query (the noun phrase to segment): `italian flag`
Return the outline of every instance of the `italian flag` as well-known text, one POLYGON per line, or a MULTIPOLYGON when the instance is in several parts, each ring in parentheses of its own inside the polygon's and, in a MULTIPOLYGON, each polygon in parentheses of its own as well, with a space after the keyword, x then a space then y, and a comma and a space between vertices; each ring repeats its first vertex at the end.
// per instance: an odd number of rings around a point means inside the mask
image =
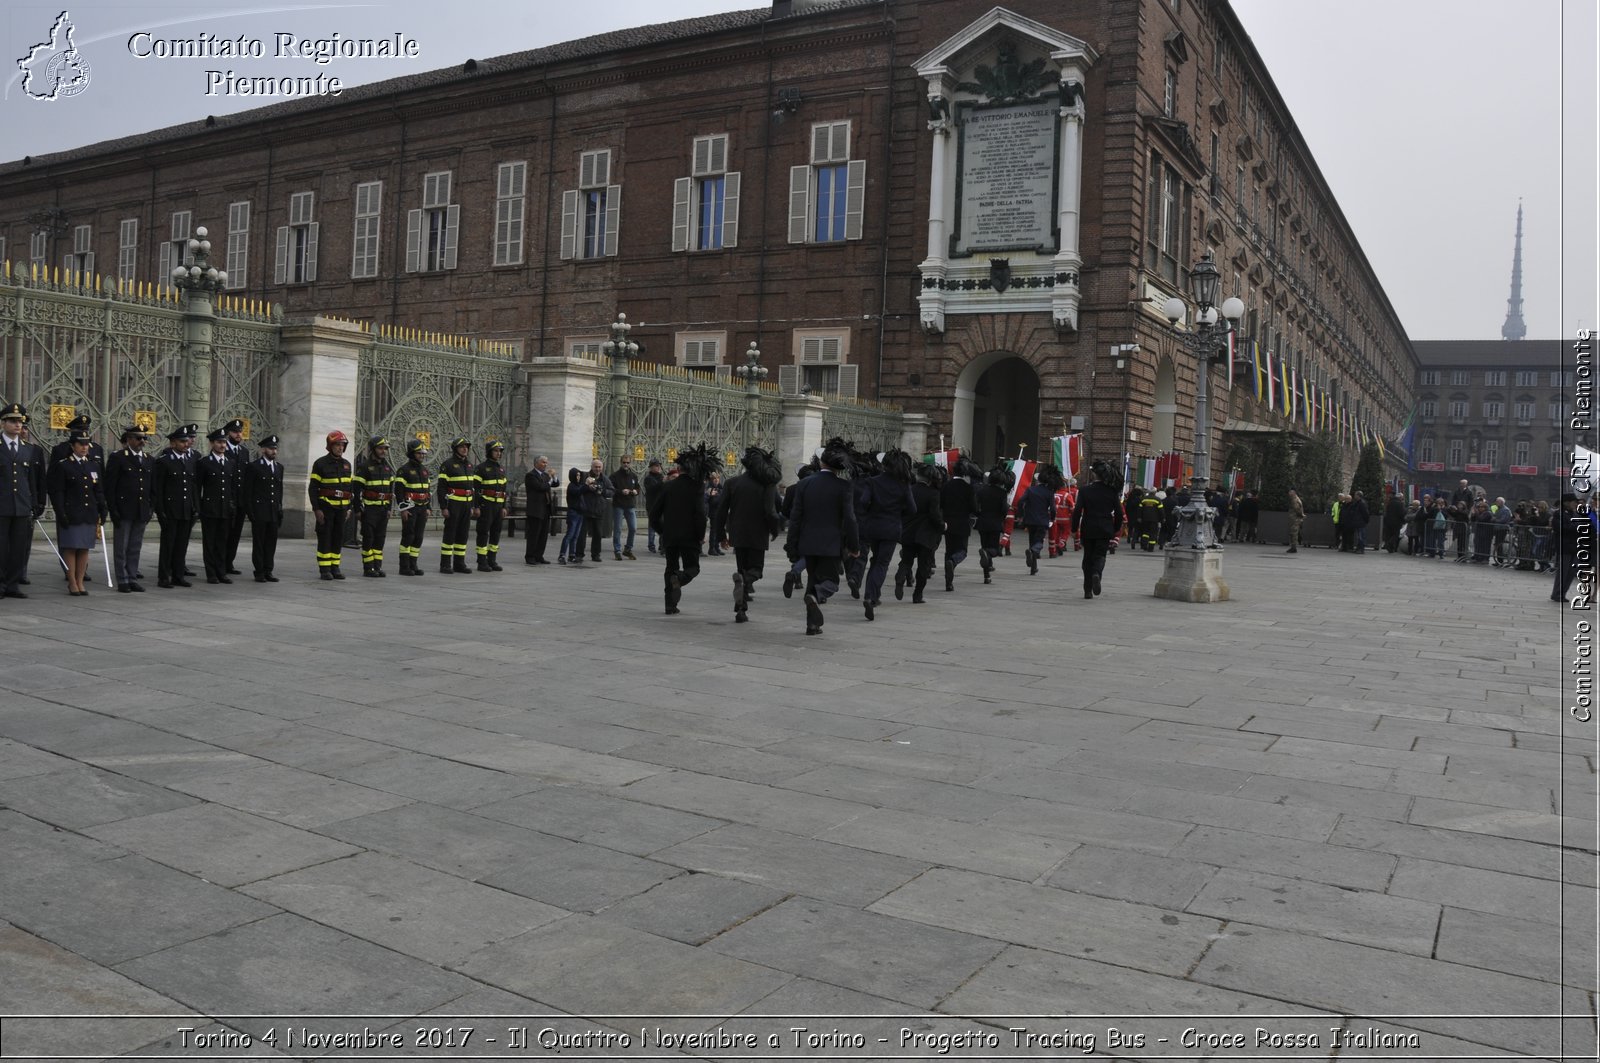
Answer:
POLYGON ((957 448, 947 450, 927 453, 922 458, 922 463, 929 464, 948 469, 954 469, 958 463, 961 451, 957 448))
POLYGON ((1034 460, 1015 460, 1010 463, 1011 470, 1015 477, 1015 482, 1008 496, 1008 506, 1014 507, 1021 494, 1026 491, 1031 484, 1037 464, 1034 460))
POLYGON ((1075 479, 1081 472, 1082 460, 1083 437, 1081 433, 1052 437, 1052 460, 1063 472, 1068 479, 1075 479))

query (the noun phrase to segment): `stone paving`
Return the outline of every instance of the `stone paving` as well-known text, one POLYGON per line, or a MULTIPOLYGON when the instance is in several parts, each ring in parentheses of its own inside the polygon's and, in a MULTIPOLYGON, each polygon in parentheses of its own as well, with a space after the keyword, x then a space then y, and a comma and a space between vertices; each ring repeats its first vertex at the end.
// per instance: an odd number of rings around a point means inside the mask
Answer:
POLYGON ((1083 1057, 1595 1058, 1596 728, 1569 720, 1562 686, 1578 617, 1548 602, 1548 577, 1397 557, 1240 546, 1226 552, 1233 602, 1198 607, 1153 598, 1159 557, 1118 552, 1100 600, 1082 600, 1075 556, 1044 563, 1035 578, 1013 557, 986 588, 973 562, 924 606, 888 601, 870 625, 847 595, 830 602, 823 637, 803 638, 803 610, 768 575, 745 626, 732 624, 730 558, 708 558, 678 617, 662 616, 658 559, 527 569, 512 541, 503 574, 318 583, 308 543, 282 544, 281 583, 68 598, 35 553, 33 598, 0 608, 6 643, 0 737, 0 1014, 121 1017, 5 1021, 4 1056, 542 1056, 540 1029, 571 1055, 721 1058, 1083 1057), (401 1036, 405 1047, 343 1051, 331 1031, 401 1036))

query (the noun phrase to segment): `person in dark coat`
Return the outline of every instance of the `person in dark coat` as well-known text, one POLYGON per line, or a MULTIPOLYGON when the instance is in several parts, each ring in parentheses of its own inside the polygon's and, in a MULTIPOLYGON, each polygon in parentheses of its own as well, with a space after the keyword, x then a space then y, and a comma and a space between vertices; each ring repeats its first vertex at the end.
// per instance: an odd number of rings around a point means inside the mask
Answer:
MULTIPOLYGON (((1563 602, 1578 570, 1580 552, 1586 557, 1592 573, 1596 546, 1596 531, 1587 505, 1580 511, 1578 497, 1570 492, 1561 496, 1561 509, 1553 514, 1551 523, 1552 533, 1551 555, 1554 560, 1554 579, 1551 601, 1563 602)), ((1586 595, 1589 586, 1580 583, 1580 591, 1586 595)))
POLYGON ((707 551, 708 556, 719 556, 723 553, 719 545, 724 537, 724 530, 719 524, 717 515, 720 511, 720 498, 724 488, 720 472, 712 471, 705 485, 707 511, 710 516, 710 530, 711 536, 707 551))
POLYGON ((985 585, 991 583, 995 557, 999 555, 1001 548, 1001 538, 1008 512, 1008 489, 1006 474, 998 469, 988 473, 987 481, 974 491, 977 508, 975 527, 980 539, 979 557, 985 585))
MULTIPOLYGON (((236 500, 243 498, 243 474, 251 458, 249 447, 243 442, 244 422, 236 417, 222 426, 227 440, 227 456, 234 471, 234 496, 236 500)), ((226 556, 226 570, 228 575, 241 574, 236 565, 238 551, 246 516, 243 505, 237 505, 229 528, 226 556)))
POLYGON ((128 426, 122 434, 123 449, 107 457, 103 489, 113 529, 115 580, 120 593, 141 592, 139 564, 145 530, 153 514, 151 496, 154 461, 143 452, 145 433, 137 426, 128 426))
POLYGON ((1385 506, 1382 521, 1382 541, 1384 550, 1392 554, 1398 552, 1400 536, 1406 525, 1407 511, 1406 504, 1396 492, 1391 492, 1385 506))
POLYGON ((1353 492, 1352 498, 1349 504, 1349 519, 1355 553, 1360 554, 1365 552, 1367 527, 1371 517, 1371 512, 1362 492, 1358 490, 1353 492))
POLYGON ((647 532, 647 547, 650 553, 657 553, 657 532, 648 515, 651 504, 664 486, 666 482, 661 462, 657 460, 651 460, 647 468, 647 472, 642 481, 643 500, 645 505, 647 532))
POLYGON ((636 532, 636 508, 642 488, 642 482, 632 468, 630 456, 625 454, 620 459, 618 468, 608 476, 613 488, 612 511, 612 543, 615 560, 636 560, 633 549, 636 532), (621 532, 625 524, 627 531, 625 543, 621 532))
POLYGON ((555 503, 555 491, 558 485, 557 477, 550 468, 548 457, 540 455, 524 477, 524 513, 526 520, 525 564, 534 565, 550 564, 545 556, 555 503))
POLYGON ((566 526, 558 557, 558 564, 580 564, 583 559, 583 548, 585 497, 594 493, 594 489, 585 483, 585 477, 580 469, 573 467, 569 469, 565 490, 566 510, 566 526))
POLYGON ((1082 563, 1085 599, 1091 599, 1101 593, 1102 577, 1110 545, 1116 538, 1122 526, 1122 512, 1118 496, 1120 492, 1120 477, 1109 463, 1097 460, 1090 468, 1095 481, 1081 488, 1072 518, 1072 532, 1082 539, 1084 551, 1082 563))
POLYGON ((1029 542, 1026 554, 1030 575, 1038 572, 1038 561, 1044 550, 1047 534, 1055 518, 1054 495, 1064 482, 1064 477, 1054 465, 1040 464, 1036 468, 1033 481, 1018 501, 1018 523, 1028 530, 1029 542))
MULTIPOLYGON (((92 419, 86 414, 78 414, 67 424, 68 437, 55 445, 50 452, 47 469, 73 456, 73 439, 78 435, 91 436, 92 419)), ((87 458, 103 471, 105 466, 105 455, 102 446, 91 439, 87 458)))
POLYGON ((90 550, 101 537, 101 525, 107 512, 101 481, 101 467, 89 458, 90 438, 86 432, 75 432, 70 439, 71 455, 50 468, 47 475, 47 487, 57 527, 57 543, 67 567, 68 593, 75 596, 88 594, 84 583, 90 550))
POLYGON ((838 589, 841 558, 858 556, 860 547, 851 484, 838 475, 849 465, 849 456, 843 449, 828 447, 820 457, 821 469, 801 483, 794 496, 789 519, 786 549, 791 558, 805 558, 807 582, 805 599, 808 635, 820 635, 824 621, 822 606, 838 589))
MULTIPOLYGON (((273 573, 275 565, 275 552, 283 517, 283 465, 276 460, 279 440, 274 434, 257 441, 258 455, 256 459, 245 464, 238 507, 246 513, 252 527, 252 564, 256 583, 279 582, 273 573)), ((424 494, 428 488, 425 476, 422 483, 424 494)), ((402 553, 402 562, 411 555, 402 553)))
POLYGON ((185 561, 193 526, 198 515, 198 495, 193 461, 187 456, 199 426, 191 424, 176 429, 168 435, 168 450, 153 465, 151 490, 152 508, 160 527, 160 549, 158 567, 158 586, 163 588, 190 587, 185 561))
POLYGON ((1240 541, 1254 543, 1258 542, 1258 528, 1260 508, 1259 500, 1254 491, 1247 491, 1239 503, 1236 541, 1240 541))
MULTIPOLYGON (((808 463, 797 468, 797 479, 785 488, 779 508, 779 512, 786 526, 792 510, 794 497, 802 482, 816 471, 813 464, 808 463)), ((801 586, 805 569, 805 557, 790 558, 790 566, 784 577, 783 593, 786 598, 792 598, 793 591, 801 586)))
POLYGON ((953 592, 955 569, 967 556, 971 533, 977 514, 977 503, 975 489, 965 470, 969 469, 975 473, 980 470, 963 459, 951 473, 947 483, 940 489, 940 503, 945 524, 944 546, 945 550, 943 570, 946 592, 953 592))
POLYGON ((933 569, 935 551, 945 533, 941 494, 944 470, 936 466, 925 464, 916 467, 916 480, 912 488, 915 511, 904 523, 900 540, 902 548, 895 578, 895 597, 903 600, 905 586, 914 580, 912 604, 925 604, 924 591, 933 569))
POLYGON ((26 598, 27 594, 19 589, 19 584, 25 579, 32 542, 34 521, 44 513, 47 498, 46 471, 47 461, 42 449, 24 439, 23 430, 27 420, 27 410, 17 402, 0 409, 0 423, 4 426, 0 439, 0 596, 11 598, 26 598))
POLYGON ((708 522, 705 481, 719 462, 702 443, 697 448, 680 450, 676 459, 681 473, 665 485, 649 511, 649 519, 657 527, 666 561, 664 576, 665 614, 679 614, 683 587, 694 580, 700 572, 699 557, 708 522))
MULTIPOLYGON (((881 604, 881 593, 894 552, 899 544, 906 523, 917 511, 917 503, 912 490, 913 464, 909 455, 897 449, 886 453, 881 461, 882 471, 864 481, 854 502, 862 558, 870 551, 870 562, 864 578, 864 604, 866 620, 874 619, 876 607, 881 604)), ((903 582, 897 577, 897 596, 903 596, 903 582)))
POLYGON ((778 511, 777 481, 781 478, 781 470, 771 452, 752 446, 747 448, 741 462, 746 472, 729 479, 724 486, 713 521, 723 529, 725 537, 722 545, 731 547, 735 558, 736 570, 733 575, 736 623, 747 622, 748 601, 754 594, 753 584, 763 577, 765 555, 771 540, 785 527, 778 511))
POLYGON ((226 452, 226 433, 219 429, 207 434, 211 452, 196 463, 195 478, 198 491, 199 518, 201 523, 203 557, 207 582, 211 584, 232 583, 227 574, 227 541, 236 504, 233 466, 226 452))
MULTIPOLYGON (((580 496, 583 512, 583 533, 589 544, 591 561, 598 563, 602 561, 601 552, 603 535, 611 520, 613 507, 614 489, 604 470, 602 461, 597 458, 592 460, 590 470, 584 478, 584 486, 589 489, 580 496)), ((577 550, 581 560, 584 540, 580 539, 577 550)))

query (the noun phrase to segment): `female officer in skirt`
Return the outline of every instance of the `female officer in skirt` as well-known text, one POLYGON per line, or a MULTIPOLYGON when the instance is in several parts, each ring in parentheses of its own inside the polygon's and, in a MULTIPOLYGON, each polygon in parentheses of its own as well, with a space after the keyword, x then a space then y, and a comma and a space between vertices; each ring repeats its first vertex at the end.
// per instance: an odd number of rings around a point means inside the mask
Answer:
POLYGON ((66 565, 69 594, 76 596, 87 594, 84 581, 88 565, 88 553, 100 536, 100 524, 108 514, 100 478, 100 467, 89 459, 91 439, 86 432, 76 432, 69 438, 70 455, 49 470, 47 490, 56 516, 59 544, 66 565))

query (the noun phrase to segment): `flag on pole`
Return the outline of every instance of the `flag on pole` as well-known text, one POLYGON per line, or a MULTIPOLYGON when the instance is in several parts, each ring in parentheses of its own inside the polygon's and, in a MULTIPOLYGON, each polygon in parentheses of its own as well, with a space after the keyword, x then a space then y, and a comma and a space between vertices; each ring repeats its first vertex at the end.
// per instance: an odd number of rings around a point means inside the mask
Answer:
POLYGON ((1391 437, 1390 444, 1395 447, 1406 460, 1408 469, 1411 469, 1411 454, 1414 440, 1416 409, 1415 405, 1404 423, 1395 435, 1391 437))
POLYGON ((1264 385, 1266 390, 1265 401, 1268 410, 1277 410, 1279 388, 1273 365, 1274 359, 1270 352, 1264 355, 1262 360, 1264 365, 1265 373, 1264 385))
POLYGON ((1264 381, 1261 356, 1259 345, 1256 341, 1252 340, 1250 344, 1252 368, 1252 395, 1258 401, 1262 400, 1267 390, 1264 381))
POLYGON ((947 450, 937 451, 925 454, 922 459, 923 463, 935 465, 942 468, 953 469, 957 466, 960 456, 960 451, 957 447, 947 450))
POLYGON ((1230 391, 1233 389, 1235 381, 1234 372, 1234 362, 1236 346, 1236 331, 1232 328, 1228 328, 1226 335, 1227 377, 1227 386, 1230 391))
POLYGON ((1011 462, 1010 466, 1015 478, 1014 484, 1008 496, 1008 506, 1015 506, 1017 500, 1028 488, 1031 484, 1037 464, 1035 461, 1019 459, 1011 462))
POLYGON ((1293 388, 1289 373, 1289 367, 1286 360, 1280 358, 1278 365, 1279 384, 1282 391, 1281 400, 1281 411, 1288 417, 1292 419, 1293 413, 1293 388))
POLYGON ((1083 437, 1081 433, 1052 437, 1052 449, 1053 461, 1069 480, 1078 477, 1081 473, 1083 437))
POLYGON ((1139 458, 1138 467, 1138 485, 1148 491, 1154 490, 1157 485, 1156 459, 1148 456, 1139 458))

